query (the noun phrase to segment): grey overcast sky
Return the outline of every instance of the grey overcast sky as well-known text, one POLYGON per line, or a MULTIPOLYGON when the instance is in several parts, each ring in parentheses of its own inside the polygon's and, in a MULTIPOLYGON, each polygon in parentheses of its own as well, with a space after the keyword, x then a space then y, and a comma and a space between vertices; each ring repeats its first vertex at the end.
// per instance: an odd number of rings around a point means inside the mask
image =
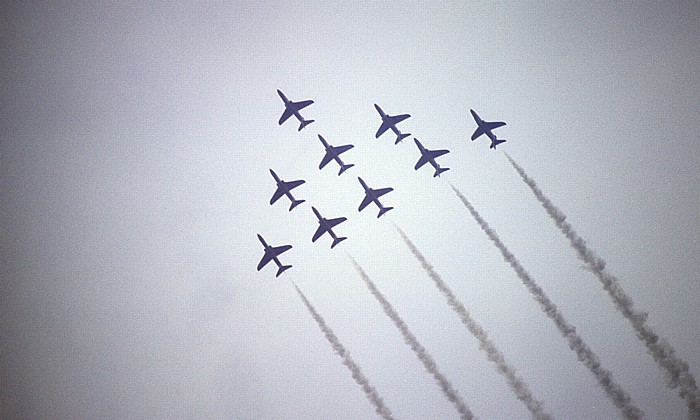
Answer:
POLYGON ((612 418, 620 415, 449 187, 449 181, 463 192, 649 418, 684 418, 688 411, 626 321, 506 159, 505 151, 529 173, 618 278, 639 311, 649 312, 648 324, 667 341, 700 379, 700 5, 696 1, 640 2, 271 2, 2 2, 0 224, 0 418, 373 418, 374 410, 331 348, 289 281, 294 281, 317 308, 397 418, 457 418, 456 412, 362 283, 346 253, 354 257, 389 300, 475 414, 482 418, 524 418, 529 416, 401 240, 391 222, 406 232, 546 407, 556 418, 612 418), (390 114, 412 114, 399 126, 433 149, 450 149, 439 161, 452 169, 435 179, 431 169, 412 170, 419 156, 412 137, 395 146, 391 134, 373 138, 380 123, 374 102, 390 114), (295 120, 277 126, 283 107, 276 88, 293 100, 315 100, 302 114, 317 121, 298 133, 295 120), (336 232, 350 238, 331 251, 329 237, 310 243, 317 224, 311 205, 327 217, 348 217, 336 232), (276 279, 273 265, 255 271, 263 253, 256 232, 273 245, 293 244, 281 261, 295 266, 276 279), (486 139, 468 140, 475 128, 470 107, 485 119, 508 122, 496 134, 509 140, 493 152, 486 139), (307 180, 293 194, 308 201, 289 213, 287 199, 268 205, 275 188, 269 168, 286 180, 307 180), (363 196, 357 175, 374 188, 394 187, 382 202, 396 208, 377 221, 375 207, 356 211, 363 196), (317 133, 334 145, 355 144, 342 158, 357 165, 339 177, 334 163, 318 171, 323 152, 317 133))

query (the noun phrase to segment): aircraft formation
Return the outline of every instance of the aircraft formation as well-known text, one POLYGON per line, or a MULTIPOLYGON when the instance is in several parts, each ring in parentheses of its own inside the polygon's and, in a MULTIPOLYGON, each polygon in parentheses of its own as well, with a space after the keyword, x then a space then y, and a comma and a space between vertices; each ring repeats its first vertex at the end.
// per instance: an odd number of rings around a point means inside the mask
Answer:
MULTIPOLYGON (((511 164, 532 191, 588 269, 598 278, 618 311, 630 322, 639 340, 644 344, 654 360, 666 372, 666 385, 677 392, 688 408, 688 418, 700 418, 700 391, 687 363, 675 355, 675 350, 646 324, 647 313, 635 310, 631 300, 622 289, 615 277, 605 271, 605 262, 586 246, 586 242, 573 229, 562 212, 552 204, 532 179, 506 154, 511 164)), ((462 193, 451 183, 451 188, 527 289, 542 311, 552 322, 582 364, 591 372, 603 391, 624 418, 641 419, 645 416, 622 386, 615 381, 610 371, 604 367, 597 356, 536 282, 462 193)), ((525 382, 517 376, 513 367, 506 362, 502 354, 487 337, 483 329, 474 321, 446 284, 412 242, 399 227, 395 226, 408 247, 472 335, 480 341, 480 348, 488 354, 488 359, 497 364, 497 371, 504 375, 511 389, 536 419, 551 419, 540 401, 535 398, 525 382)), ((402 334, 406 342, 436 381, 449 401, 453 402, 461 418, 470 419, 474 417, 469 408, 401 318, 353 257, 347 254, 367 287, 402 334)), ((390 411, 320 315, 292 280, 295 288, 326 337, 374 406, 377 413, 386 419, 394 419, 390 411)), ((326 233, 332 238, 331 249, 348 237, 338 236, 334 228, 348 219, 346 217, 326 218, 313 205, 311 209, 318 221, 318 226, 312 237, 314 243, 326 233)), ((497 138, 493 131, 507 123, 499 121, 485 121, 473 110, 469 110, 477 126, 471 137, 472 142, 484 134, 492 141, 489 148, 494 149, 507 140, 497 138)), ((374 189, 358 176, 364 195, 358 209, 359 213, 373 202, 379 208, 377 219, 394 207, 384 207, 379 198, 393 191, 391 187, 374 189)), ((396 125, 408 118, 410 114, 388 115, 375 103, 382 122, 374 138, 378 138, 390 129, 396 136, 395 145, 412 134, 402 132, 396 125)), ((428 162, 435 170, 433 177, 438 177, 450 168, 440 166, 436 159, 448 153, 447 149, 429 150, 414 136, 420 156, 413 170, 418 170, 428 162)), ((339 166, 339 176, 355 165, 344 163, 340 156, 354 145, 332 146, 319 133, 318 137, 325 149, 325 154, 319 166, 320 171, 333 159, 339 166)), ((291 245, 269 246, 259 233, 258 238, 264 248, 264 254, 258 265, 258 272, 272 260, 278 266, 277 276, 292 267, 281 263, 278 256, 290 249, 291 245)), ((291 190, 303 184, 304 180, 284 181, 270 168, 277 187, 270 201, 271 206, 284 194, 290 201, 290 211, 305 201, 294 199, 291 190)), ((314 101, 291 102, 278 90, 285 106, 280 125, 294 114, 300 123, 299 131, 314 121, 304 119, 298 111, 314 101)))
MULTIPOLYGON (((297 131, 300 131, 315 121, 305 119, 299 112, 315 102, 313 100, 291 101, 279 88, 277 92, 284 104, 284 109, 277 125, 285 123, 291 116, 295 116, 300 124, 297 131)), ((375 135, 377 139, 390 129, 396 136, 395 145, 412 134, 403 132, 396 125, 412 116, 410 114, 388 115, 379 105, 373 104, 381 119, 381 123, 375 135)), ((341 159, 340 155, 353 148, 352 144, 333 147, 321 134, 317 135, 325 150, 325 154, 319 165, 319 170, 323 170, 331 161, 335 161, 339 167, 338 177, 355 165, 351 163, 346 163, 341 159)), ((284 195, 290 200, 289 212, 306 201, 295 199, 291 191, 306 182, 304 180, 284 181, 270 168, 270 172, 276 183, 276 188, 270 201, 270 205, 274 204, 284 195)), ((416 171, 429 162, 435 170, 433 177, 438 177, 450 168, 440 166, 436 159, 450 152, 446 149, 434 150, 427 149, 418 139, 414 137, 415 144, 420 154, 419 158, 414 168, 416 171)), ((312 206, 312 210, 320 224, 312 237, 313 243, 326 233, 332 238, 331 249, 348 237, 339 237, 332 228, 347 220, 346 216, 328 219, 323 217, 317 209, 312 206)), ((379 210, 377 219, 393 208, 384 206, 378 199, 394 189, 389 187, 376 189, 370 188, 361 177, 357 178, 365 194, 358 208, 359 213, 371 203, 375 203, 379 210)), ((471 138, 472 141, 485 133, 491 141, 490 149, 496 149, 497 145, 507 141, 503 139, 498 139, 492 130, 506 124, 502 122, 491 122, 483 121, 474 110, 470 110, 477 127, 471 138)), ((259 272, 269 261, 275 261, 278 267, 276 277, 292 266, 282 265, 278 258, 280 254, 292 248, 291 244, 274 247, 268 245, 259 233, 258 237, 264 248, 264 254, 257 268, 259 272)))

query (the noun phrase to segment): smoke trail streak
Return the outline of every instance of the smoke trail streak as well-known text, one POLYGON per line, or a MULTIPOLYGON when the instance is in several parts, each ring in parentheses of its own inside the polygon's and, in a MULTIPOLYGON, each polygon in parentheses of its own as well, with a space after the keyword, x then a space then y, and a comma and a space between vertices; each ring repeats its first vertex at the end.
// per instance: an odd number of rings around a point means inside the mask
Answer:
POLYGON ((565 319, 554 303, 548 298, 544 292, 514 256, 506 247, 497 235, 457 188, 450 184, 453 190, 489 238, 501 252, 505 260, 509 263, 520 279, 548 317, 552 320, 562 336, 567 340, 570 348, 576 352, 579 361, 583 363, 596 378, 599 384, 604 390, 606 394, 621 411, 625 418, 634 419, 644 417, 644 412, 633 404, 629 395, 614 381, 611 373, 602 367, 597 356, 576 332, 575 328, 570 324, 565 319))
POLYGON ((589 269, 600 281, 612 300, 615 306, 631 324, 635 331, 638 338, 643 342, 654 359, 666 372, 666 383, 671 388, 678 388, 679 396, 684 399, 691 415, 696 419, 700 419, 700 395, 697 388, 695 379, 689 371, 688 363, 676 356, 675 351, 667 342, 659 337, 646 323, 647 313, 639 312, 634 309, 632 300, 618 283, 618 279, 605 271, 605 261, 588 248, 585 241, 577 233, 569 223, 565 221, 566 215, 547 198, 538 186, 507 153, 506 156, 523 180, 530 188, 560 230, 570 242, 571 246, 577 253, 579 258, 587 264, 589 269))
POLYGON ((480 325, 473 319, 463 305, 456 297, 448 286, 403 231, 396 224, 395 227, 410 250, 447 300, 448 304, 458 315, 461 321, 469 331, 480 343, 480 349, 486 352, 488 359, 496 364, 497 371, 506 377, 509 386, 519 400, 524 403, 535 419, 552 419, 552 415, 546 412, 541 401, 535 399, 526 383, 516 375, 515 369, 507 363, 503 355, 497 348, 480 325))
POLYGON ((405 341, 416 354, 418 358, 423 364, 428 372, 432 374, 436 381, 447 398, 454 404, 462 419, 473 419, 474 416, 461 397, 452 385, 438 369, 436 363, 428 353, 426 349, 421 345, 405 323, 391 305, 381 293, 353 257, 348 255, 352 262, 356 270, 373 296, 378 300, 384 311, 390 318, 403 335, 405 341))
POLYGON ((350 371, 357 384, 361 386, 366 396, 375 408, 376 413, 385 419, 392 420, 393 416, 389 408, 385 405, 383 400, 374 387, 371 386, 358 365, 354 361, 348 352, 338 339, 331 329, 327 325, 324 320, 293 281, 292 283, 297 292, 329 342, 332 346, 334 351, 341 357, 343 363, 350 371))

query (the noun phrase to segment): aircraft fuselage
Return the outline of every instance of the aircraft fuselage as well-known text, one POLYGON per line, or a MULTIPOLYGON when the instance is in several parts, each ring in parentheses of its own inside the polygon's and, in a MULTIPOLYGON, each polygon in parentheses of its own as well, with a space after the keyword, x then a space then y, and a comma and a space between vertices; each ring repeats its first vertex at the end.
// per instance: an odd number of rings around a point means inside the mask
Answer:
POLYGON ((282 265, 278 258, 277 254, 273 251, 272 247, 267 244, 260 234, 257 234, 258 238, 264 247, 265 254, 270 253, 272 256, 271 260, 272 259, 278 267, 278 268, 283 266, 282 265))
POLYGON ((426 159, 435 169, 439 169, 440 167, 438 163, 436 161, 427 150, 423 147, 421 143, 416 140, 417 145, 418 144, 421 153, 426 159))

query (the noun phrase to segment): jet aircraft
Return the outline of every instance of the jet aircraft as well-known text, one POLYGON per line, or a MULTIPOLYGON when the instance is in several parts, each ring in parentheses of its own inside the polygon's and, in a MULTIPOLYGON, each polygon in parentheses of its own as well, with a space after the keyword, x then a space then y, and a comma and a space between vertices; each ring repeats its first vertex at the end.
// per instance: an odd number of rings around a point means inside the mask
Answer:
POLYGON ((395 143, 396 145, 400 142, 406 137, 410 136, 410 133, 401 133, 399 129, 396 126, 396 124, 410 117, 410 115, 406 114, 391 116, 387 115, 377 104, 374 104, 375 109, 376 109, 382 118, 382 122, 375 136, 375 139, 379 137, 390 128, 397 136, 395 143))
POLYGON ((346 237, 339 237, 333 232, 332 228, 337 225, 347 220, 347 218, 343 217, 332 219, 327 219, 323 218, 315 207, 312 207, 312 209, 319 221, 319 226, 316 231, 312 238, 312 242, 314 242, 327 231, 332 238, 333 238, 333 242, 331 246, 331 249, 335 247, 338 243, 348 238, 346 237))
POLYGON ((270 168, 270 172, 275 180, 277 185, 277 188, 272 197, 270 201, 270 205, 274 204, 282 195, 286 195, 291 201, 291 205, 289 211, 293 210, 296 206, 306 201, 304 200, 295 200, 291 193, 291 190, 305 183, 305 180, 288 181, 284 181, 280 179, 274 171, 270 168))
POLYGON ((372 189, 368 187, 364 181, 359 177, 357 178, 365 191, 365 196, 360 205, 357 211, 362 211, 366 206, 373 202, 378 206, 379 212, 377 218, 381 217, 385 213, 394 207, 385 207, 380 203, 379 198, 383 195, 393 191, 393 188, 372 189))
POLYGON ((322 169, 324 167, 333 159, 340 165, 340 170, 338 175, 340 175, 355 164, 344 164, 339 155, 353 148, 353 145, 346 145, 334 147, 334 146, 328 144, 326 140, 319 134, 318 136, 320 140, 326 149, 326 153, 319 165, 319 169, 322 169))
POLYGON ((447 150, 429 150, 424 147, 417 138, 413 138, 418 148, 421 153, 421 156, 416 164, 414 169, 417 170, 428 162, 430 162, 435 169, 434 177, 439 177, 442 172, 449 170, 449 168, 445 168, 441 167, 434 159, 445 154, 450 152, 447 150))
POLYGON ((504 139, 497 139, 496 135, 491 131, 497 128, 507 124, 504 122, 488 122, 484 121, 479 117, 475 111, 470 109, 470 111, 474 119, 478 126, 477 128, 471 137, 472 142, 477 138, 483 134, 485 134, 490 138, 491 142, 490 148, 495 150, 497 145, 507 141, 504 139))
POLYGON ((290 101, 278 88, 277 92, 282 99, 285 105, 285 109, 282 114, 278 123, 281 126, 287 119, 293 115, 299 120, 300 124, 298 131, 300 131, 307 125, 315 121, 313 120, 305 120, 298 111, 314 103, 313 100, 310 100, 295 102, 290 101))
POLYGON ((276 276, 277 277, 281 274, 286 270, 292 267, 292 265, 282 265, 278 258, 279 254, 280 255, 293 247, 290 245, 286 245, 275 247, 268 245, 260 234, 258 234, 257 237, 264 247, 265 252, 262 258, 257 267, 258 272, 273 259, 278 266, 278 270, 276 276))

